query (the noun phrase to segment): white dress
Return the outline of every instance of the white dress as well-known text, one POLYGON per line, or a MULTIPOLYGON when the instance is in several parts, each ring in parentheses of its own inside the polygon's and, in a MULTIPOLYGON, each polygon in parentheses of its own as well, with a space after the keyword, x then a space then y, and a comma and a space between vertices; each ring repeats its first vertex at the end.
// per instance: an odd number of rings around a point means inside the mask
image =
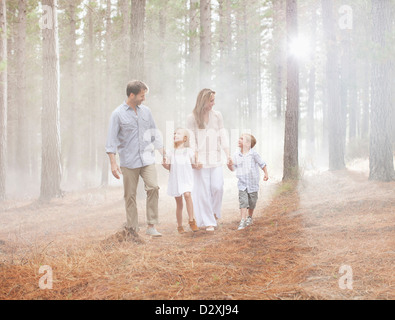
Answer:
POLYGON ((174 197, 178 197, 182 196, 186 192, 192 192, 194 179, 193 176, 192 162, 194 158, 194 151, 190 148, 184 148, 180 149, 176 149, 170 152, 167 156, 168 160, 170 164, 170 171, 167 192, 168 195, 174 197))

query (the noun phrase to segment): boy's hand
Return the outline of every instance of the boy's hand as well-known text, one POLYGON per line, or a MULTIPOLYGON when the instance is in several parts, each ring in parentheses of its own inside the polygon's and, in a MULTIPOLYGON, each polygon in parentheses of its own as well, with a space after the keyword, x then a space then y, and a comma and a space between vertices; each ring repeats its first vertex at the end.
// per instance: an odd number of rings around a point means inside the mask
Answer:
POLYGON ((268 181, 269 178, 267 174, 265 174, 263 179, 264 181, 268 181))

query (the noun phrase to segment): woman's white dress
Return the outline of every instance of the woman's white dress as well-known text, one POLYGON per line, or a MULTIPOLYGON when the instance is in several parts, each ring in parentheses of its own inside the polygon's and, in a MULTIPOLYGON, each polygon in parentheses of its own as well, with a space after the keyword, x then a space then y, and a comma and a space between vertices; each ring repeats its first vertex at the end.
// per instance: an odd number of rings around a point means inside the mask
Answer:
POLYGON ((180 149, 175 149, 167 155, 168 161, 170 164, 170 171, 168 183, 167 194, 173 197, 178 197, 182 196, 186 192, 192 192, 194 180, 192 164, 194 157, 194 151, 190 148, 184 148, 180 149))
POLYGON ((224 182, 222 165, 227 162, 222 150, 229 149, 229 145, 228 136, 223 124, 223 118, 221 113, 212 109, 209 113, 209 120, 205 125, 205 129, 199 129, 193 114, 191 114, 187 117, 186 126, 190 131, 190 140, 191 148, 198 153, 198 160, 204 167, 199 170, 194 170, 194 188, 192 192, 192 197, 196 222, 198 227, 216 226, 217 224, 215 217, 221 218, 222 201, 224 189, 223 188, 224 182))

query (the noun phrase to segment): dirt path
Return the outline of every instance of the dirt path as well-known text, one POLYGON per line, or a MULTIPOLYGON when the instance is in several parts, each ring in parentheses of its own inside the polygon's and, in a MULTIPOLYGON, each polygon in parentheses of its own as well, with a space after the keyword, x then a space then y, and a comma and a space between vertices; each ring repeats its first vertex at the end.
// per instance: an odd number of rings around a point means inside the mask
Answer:
MULTIPOLYGON (((272 179, 270 183, 263 185, 253 226, 241 232, 236 230, 239 218, 234 180, 227 176, 223 213, 220 228, 212 234, 203 231, 178 235, 175 228, 174 204, 161 189, 161 222, 158 228, 163 234, 162 238, 152 239, 144 235, 144 230, 140 231, 144 244, 124 240, 119 237, 124 218, 122 188, 101 189, 69 194, 46 205, 33 202, 10 201, 3 203, 0 212, 2 223, 0 229, 0 299, 395 299, 395 280, 393 271, 395 240, 395 183, 370 183, 364 173, 345 171, 336 173, 324 172, 310 176, 306 174, 296 187, 272 179), (53 287, 49 290, 39 289, 40 266, 49 266, 53 272, 53 287)), ((144 222, 144 200, 139 200, 140 221, 144 222)))

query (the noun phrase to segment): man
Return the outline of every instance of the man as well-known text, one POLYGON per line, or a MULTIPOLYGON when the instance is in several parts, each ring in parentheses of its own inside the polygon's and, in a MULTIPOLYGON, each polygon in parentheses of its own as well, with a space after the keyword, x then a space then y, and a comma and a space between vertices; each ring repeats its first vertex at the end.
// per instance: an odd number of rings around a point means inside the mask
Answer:
POLYGON ((107 142, 106 147, 106 151, 109 156, 112 174, 118 179, 123 175, 124 194, 126 214, 126 230, 134 236, 137 236, 138 228, 138 215, 136 203, 136 194, 139 176, 142 176, 147 194, 146 207, 146 214, 148 227, 145 234, 160 238, 161 234, 156 230, 155 226, 158 222, 158 207, 159 189, 155 164, 155 157, 154 150, 157 149, 164 157, 163 143, 152 116, 150 109, 142 104, 145 99, 145 95, 148 91, 147 85, 138 80, 134 80, 128 83, 126 91, 127 95, 126 101, 113 111, 110 120, 107 142), (118 150, 119 155, 120 166, 118 166, 115 155, 118 150))

